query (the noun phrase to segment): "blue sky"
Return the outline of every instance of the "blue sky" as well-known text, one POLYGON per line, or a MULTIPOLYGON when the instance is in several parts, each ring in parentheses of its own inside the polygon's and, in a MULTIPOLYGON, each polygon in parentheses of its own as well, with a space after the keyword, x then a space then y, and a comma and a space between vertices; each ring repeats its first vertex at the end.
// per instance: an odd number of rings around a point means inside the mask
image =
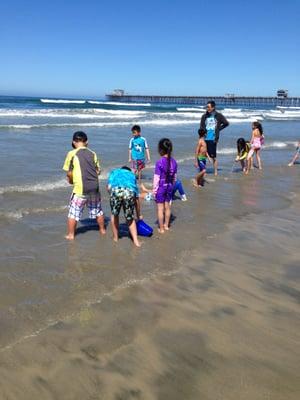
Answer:
POLYGON ((148 2, 140 0, 106 1, 97 0, 33 1, 3 1, 0 10, 1 59, 0 68, 0 94, 99 97, 115 88, 123 88, 130 93, 184 95, 222 95, 229 92, 244 95, 273 95, 278 88, 288 88, 290 95, 300 95, 300 0, 233 1, 201 1, 153 0, 148 2))

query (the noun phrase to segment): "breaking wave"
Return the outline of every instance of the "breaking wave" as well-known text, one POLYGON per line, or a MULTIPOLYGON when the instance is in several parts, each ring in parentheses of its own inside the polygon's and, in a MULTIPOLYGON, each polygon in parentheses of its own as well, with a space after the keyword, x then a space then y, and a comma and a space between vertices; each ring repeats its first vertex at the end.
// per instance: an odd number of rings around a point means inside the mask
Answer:
POLYGON ((84 104, 87 102, 84 100, 74 100, 56 99, 41 99, 39 100, 43 103, 48 103, 65 104, 84 104))

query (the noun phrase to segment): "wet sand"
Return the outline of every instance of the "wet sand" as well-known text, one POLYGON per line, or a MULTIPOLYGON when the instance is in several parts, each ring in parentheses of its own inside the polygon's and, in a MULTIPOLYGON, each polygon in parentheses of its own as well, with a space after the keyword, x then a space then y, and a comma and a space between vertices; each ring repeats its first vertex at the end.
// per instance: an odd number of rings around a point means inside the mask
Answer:
MULTIPOLYGON (((171 234, 146 240, 141 251, 134 250, 128 239, 124 237, 116 248, 109 236, 102 241, 94 230, 88 230, 77 237, 76 245, 67 245, 59 240, 64 221, 60 215, 53 216, 53 230, 45 232, 41 220, 25 220, 18 229, 23 241, 15 234, 16 244, 23 243, 18 268, 22 268, 24 280, 35 265, 36 274, 51 273, 51 279, 43 277, 36 286, 31 276, 27 285, 19 283, 20 292, 4 286, 1 297, 2 325, 0 357, 0 399, 71 399, 146 399, 205 399, 250 399, 300 399, 300 320, 299 316, 300 288, 299 243, 300 213, 299 170, 293 170, 287 177, 287 169, 278 168, 262 173, 255 172, 245 180, 240 175, 221 176, 200 192, 188 187, 188 203, 174 202, 175 218, 171 234), (32 245, 33 237, 29 237, 27 251, 23 236, 30 223, 39 249, 32 245), (35 294, 31 305, 26 304, 26 290, 35 294)), ((143 213, 148 221, 155 219, 153 208, 146 204, 143 213)), ((6 254, 7 267, 13 260, 6 254)))

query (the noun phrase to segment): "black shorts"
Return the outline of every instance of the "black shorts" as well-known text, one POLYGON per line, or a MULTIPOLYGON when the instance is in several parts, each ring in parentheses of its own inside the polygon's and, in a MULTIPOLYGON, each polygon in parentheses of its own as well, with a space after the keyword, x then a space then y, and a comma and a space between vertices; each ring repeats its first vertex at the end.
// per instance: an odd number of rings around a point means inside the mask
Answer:
POLYGON ((208 155, 211 156, 209 157, 215 159, 217 156, 217 144, 216 142, 212 140, 208 140, 209 141, 206 141, 208 155))

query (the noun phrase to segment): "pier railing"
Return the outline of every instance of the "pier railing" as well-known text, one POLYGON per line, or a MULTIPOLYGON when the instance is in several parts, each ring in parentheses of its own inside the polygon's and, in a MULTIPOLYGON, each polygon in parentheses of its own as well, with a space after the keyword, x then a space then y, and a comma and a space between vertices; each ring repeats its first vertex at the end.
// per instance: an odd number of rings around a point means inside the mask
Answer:
POLYGON ((272 106, 300 106, 300 97, 286 97, 288 98, 253 96, 236 96, 232 97, 222 96, 169 96, 147 95, 123 95, 107 94, 106 96, 110 101, 131 102, 138 102, 161 103, 178 104, 201 105, 205 105, 210 100, 214 100, 218 104, 224 105, 253 106, 271 105, 272 106))

